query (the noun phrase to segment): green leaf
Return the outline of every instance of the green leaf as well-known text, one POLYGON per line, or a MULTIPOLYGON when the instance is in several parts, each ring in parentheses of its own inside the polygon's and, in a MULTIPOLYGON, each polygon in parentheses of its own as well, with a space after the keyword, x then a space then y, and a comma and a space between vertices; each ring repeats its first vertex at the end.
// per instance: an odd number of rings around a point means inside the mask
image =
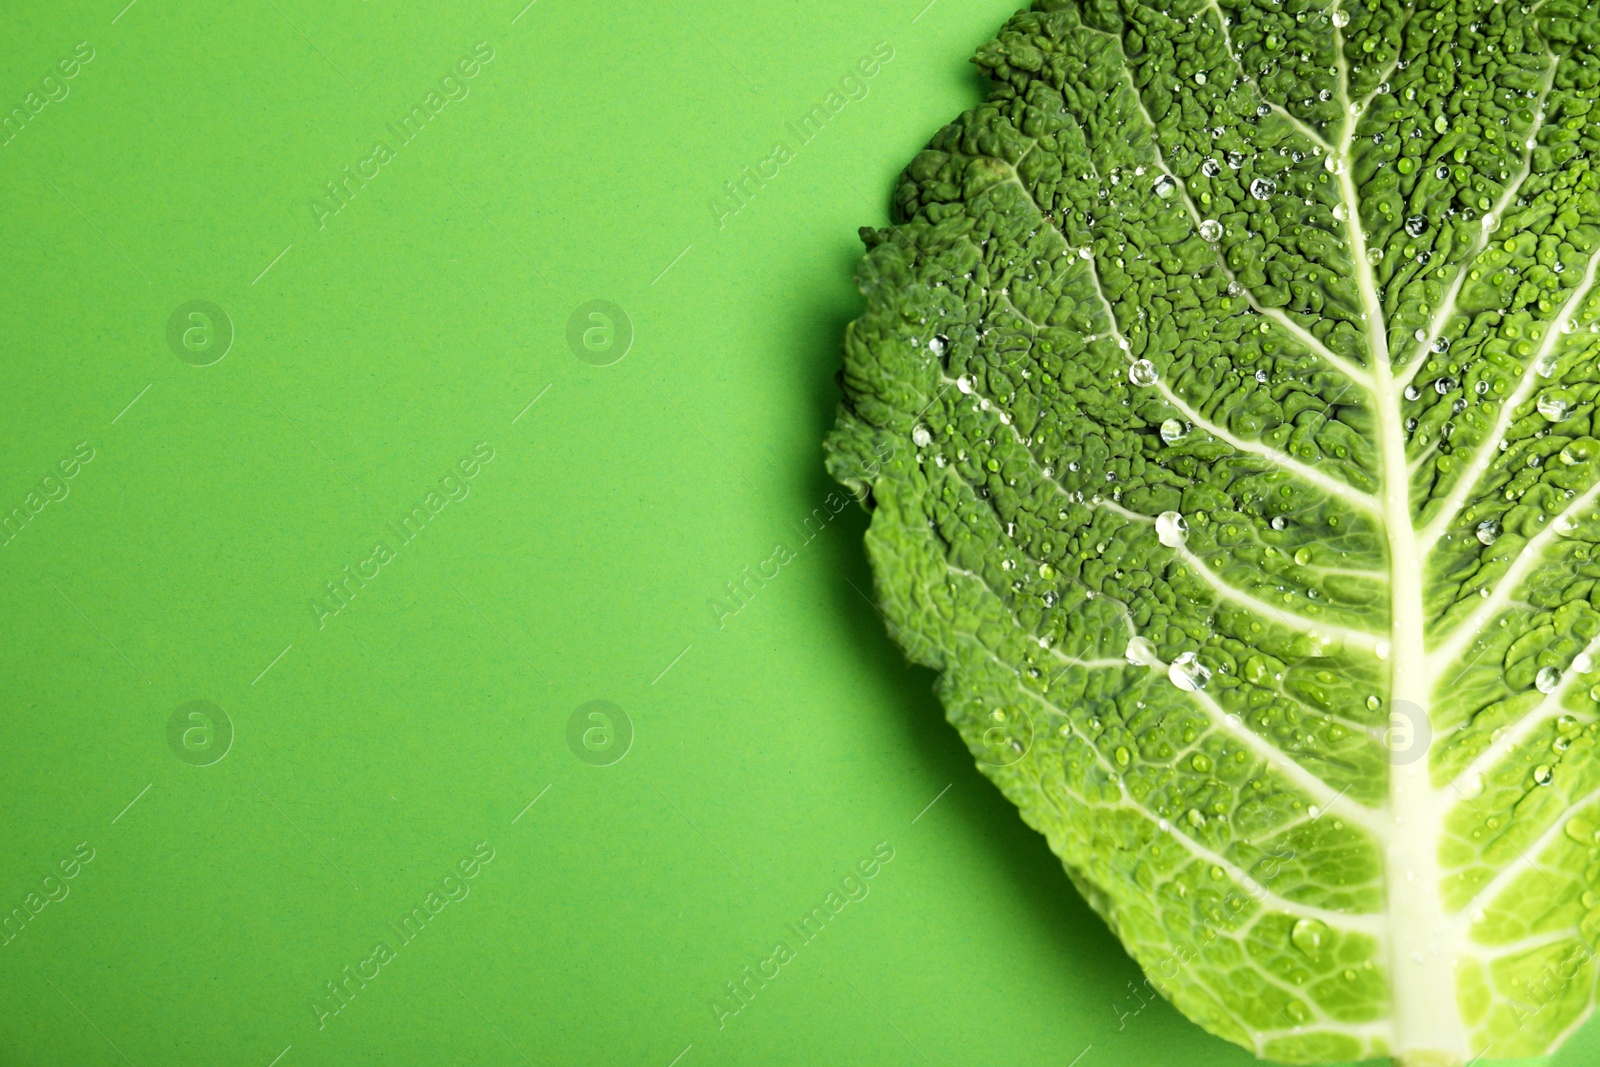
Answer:
POLYGON ((1600 704, 1600 427, 1594 426, 1600 351, 1600 128, 1589 118, 1600 89, 1600 14, 1574 0, 1376 6, 1049 0, 1013 17, 976 57, 994 83, 990 99, 939 131, 895 188, 896 226, 871 232, 857 278, 867 306, 845 337, 844 402, 828 447, 830 469, 873 508, 867 543, 884 612, 910 656, 937 669, 943 704, 982 768, 1040 832, 1158 990, 1203 1027, 1272 1060, 1314 1064, 1389 1055, 1413 1066, 1540 1054, 1555 1049, 1593 1010, 1600 973, 1600 704))

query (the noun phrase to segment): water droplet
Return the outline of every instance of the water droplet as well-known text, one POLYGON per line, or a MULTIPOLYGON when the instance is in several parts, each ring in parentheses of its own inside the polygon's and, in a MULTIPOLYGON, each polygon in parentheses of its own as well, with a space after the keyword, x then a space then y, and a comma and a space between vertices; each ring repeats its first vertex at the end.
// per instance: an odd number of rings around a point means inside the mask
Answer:
POLYGON ((1307 955, 1316 958, 1327 941, 1329 930, 1326 925, 1316 919, 1301 919, 1294 924, 1291 933, 1291 940, 1295 947, 1307 955))
POLYGON ((1476 528, 1476 536, 1479 542, 1486 546, 1493 545, 1500 535, 1500 527, 1498 523, 1492 520, 1480 522, 1476 528))
POLYGON ((1250 195, 1257 200, 1268 200, 1276 191, 1277 187, 1274 181, 1264 178, 1255 178, 1249 186, 1250 195))
POLYGON ((1162 175, 1154 184, 1154 191, 1157 196, 1163 199, 1167 199, 1173 196, 1177 188, 1177 182, 1169 175, 1162 175))
POLYGON ((1128 373, 1129 379, 1135 386, 1144 387, 1153 386, 1160 376, 1152 362, 1146 359, 1140 359, 1131 364, 1128 373))
POLYGON ((1559 686, 1561 679, 1561 673, 1557 668, 1546 666, 1538 671, 1535 680, 1535 687, 1539 692, 1547 694, 1551 693, 1559 686))
POLYGON ((1146 638, 1135 636, 1129 640, 1123 656, 1130 664, 1138 666, 1148 666, 1156 663, 1156 651, 1154 645, 1146 638))
POLYGON ((1366 699, 1365 704, 1368 710, 1375 711, 1381 707, 1381 699, 1375 695, 1369 695, 1366 699))
POLYGON ((1191 760, 1191 766, 1193 770, 1199 773, 1209 773, 1212 769, 1213 765, 1211 760, 1205 753, 1196 753, 1191 760))
POLYGON ((1417 215, 1406 218, 1404 228, 1408 235, 1412 237, 1419 237, 1426 231, 1428 223, 1426 217, 1421 215, 1417 215))
POLYGON ((958 390, 964 394, 970 394, 974 391, 971 380, 967 375, 962 375, 957 379, 956 383, 958 390))
POLYGON ((946 338, 942 336, 935 336, 929 341, 928 346, 929 350, 937 357, 942 357, 947 350, 948 342, 946 338))
POLYGON ((1591 672, 1594 668, 1594 659, 1586 652, 1581 652, 1573 659, 1570 669, 1580 674, 1586 674, 1591 672))
POLYGON ((1213 219, 1202 220, 1199 226, 1200 237, 1209 242, 1214 243, 1218 241, 1222 235, 1223 229, 1221 223, 1213 219))
POLYGON ((1335 8, 1331 16, 1332 24, 1337 28, 1342 28, 1348 25, 1350 21, 1350 15, 1341 9, 1335 8))
POLYGON ((1536 766, 1533 772, 1533 780, 1536 785, 1541 786, 1548 786, 1551 782, 1553 778, 1553 770, 1547 765, 1540 765, 1536 766))
POLYGON ((1456 379, 1448 377, 1441 377, 1435 381, 1434 386, 1436 392, 1441 395, 1445 395, 1457 388, 1459 384, 1456 379))
POLYGON ((1177 548, 1185 545, 1188 528, 1186 521, 1177 511, 1164 511, 1155 519, 1155 527, 1158 539, 1162 545, 1171 548, 1177 548))
POLYGON ((1202 163, 1201 168, 1202 173, 1209 177, 1214 177, 1220 174, 1222 168, 1220 163, 1215 158, 1208 158, 1202 163))
POLYGON ((1558 356, 1552 352, 1541 356, 1534 365, 1534 369, 1541 377, 1549 378, 1554 375, 1558 361, 1558 356))
POLYGON ((926 447, 932 443, 932 437, 928 429, 922 425, 917 425, 912 432, 912 439, 918 447, 926 447))
POLYGON ((1406 387, 1403 392, 1404 398, 1409 401, 1414 401, 1420 398, 1421 394, 1421 389, 1413 384, 1406 387))
POLYGON ((1552 422, 1561 422, 1568 416, 1569 404, 1565 399, 1559 396, 1551 395, 1543 395, 1537 403, 1537 409, 1543 417, 1552 422))
POLYGON ((1165 444, 1175 444, 1182 441, 1188 435, 1188 430, 1182 422, 1174 418, 1169 418, 1162 423, 1159 429, 1159 435, 1165 444))
POLYGON ((1194 79, 1197 85, 1205 85, 1207 82, 1207 77, 1206 73, 1202 71, 1203 72, 1198 72, 1194 75, 1194 79))
POLYGON ((1190 651, 1181 654, 1173 660, 1168 669, 1168 676, 1173 685, 1184 691, 1196 691, 1204 689, 1211 676, 1211 671, 1199 662, 1197 653, 1190 651))
POLYGON ((1273 530, 1281 531, 1285 529, 1287 525, 1287 520, 1282 516, 1276 516, 1271 519, 1269 524, 1273 530))
POLYGON ((1311 562, 1312 555, 1308 548, 1302 547, 1295 552, 1294 557, 1295 563, 1300 566, 1306 566, 1311 562))

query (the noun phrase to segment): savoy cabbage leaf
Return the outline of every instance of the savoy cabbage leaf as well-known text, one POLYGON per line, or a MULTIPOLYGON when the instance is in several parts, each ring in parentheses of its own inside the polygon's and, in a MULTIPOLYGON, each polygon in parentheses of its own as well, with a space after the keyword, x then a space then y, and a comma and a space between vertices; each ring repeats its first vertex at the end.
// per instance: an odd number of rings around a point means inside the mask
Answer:
POLYGON ((843 408, 828 445, 830 469, 873 508, 867 544, 883 609, 910 656, 939 670, 942 702, 983 769, 1047 839, 1073 881, 1167 998, 1205 1028, 1272 1060, 1311 1064, 1389 1055, 1411 1066, 1547 1053, 1593 1011, 1600 974, 1600 584, 1599 176, 1600 16, 1583 0, 1327 3, 1322 0, 1049 0, 1013 17, 975 59, 994 82, 990 98, 940 131, 905 171, 894 194, 897 224, 870 231, 858 278, 867 308, 846 334, 843 408))

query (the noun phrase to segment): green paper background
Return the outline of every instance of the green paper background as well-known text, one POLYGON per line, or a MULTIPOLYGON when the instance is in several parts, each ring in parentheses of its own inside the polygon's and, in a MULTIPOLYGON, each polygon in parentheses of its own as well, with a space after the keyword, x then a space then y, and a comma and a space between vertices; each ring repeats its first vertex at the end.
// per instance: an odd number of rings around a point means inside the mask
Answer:
MULTIPOLYGON (((833 420, 839 337, 859 305, 851 284, 859 224, 882 224, 893 177, 939 125, 982 97, 968 58, 1012 10, 983 0, 571 3, 96 2, 0 15, 0 114, 22 106, 27 120, 0 132, 0 512, 31 516, 0 536, 0 913, 31 916, 0 950, 0 1064, 1041 1064, 1247 1064, 1252 1059, 1133 992, 1140 974, 943 722, 928 672, 907 667, 870 602, 860 508, 834 509, 818 443, 833 420), (612 301, 632 321, 632 347, 606 366, 577 358, 567 341, 569 315, 591 300, 612 301), (220 306, 234 335, 222 359, 199 367, 168 344, 168 318, 196 299, 220 306), (568 721, 592 700, 612 701, 632 722, 632 748, 579 759, 568 721), (234 736, 185 762, 169 742, 168 719, 195 699, 221 707, 234 736), (878 847, 894 855, 810 944, 789 928, 878 847), (408 944, 391 927, 483 841, 494 855, 408 944), (389 129, 483 41, 494 56, 404 145, 389 129), (806 144, 789 129, 878 46, 894 54, 806 144), (494 454, 409 544, 392 529, 478 446, 494 454), (794 954, 740 1012, 719 1019, 712 1002, 783 939, 794 954), (792 157, 735 212, 711 203, 781 141, 792 157), (325 589, 383 540, 394 553, 336 615, 325 589), (369 958, 380 940, 393 954, 336 1015, 323 986, 369 958), (336 214, 326 189, 382 142, 394 153, 336 214), (27 98, 82 41, 94 54, 35 114, 27 98), (66 480, 43 481, 84 442, 94 457, 66 480), (69 880, 44 882, 80 845, 94 857, 69 880)), ((1594 1063, 1600 1031, 1590 1026, 1554 1062, 1594 1063)))

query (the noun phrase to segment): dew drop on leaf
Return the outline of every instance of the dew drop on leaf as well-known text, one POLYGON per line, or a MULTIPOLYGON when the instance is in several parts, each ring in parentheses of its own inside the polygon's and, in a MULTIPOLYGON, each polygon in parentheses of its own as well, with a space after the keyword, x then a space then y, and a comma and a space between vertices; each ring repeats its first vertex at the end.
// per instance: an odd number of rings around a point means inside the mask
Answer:
POLYGON ((1318 957, 1327 939, 1329 931, 1326 925, 1315 919, 1301 919, 1295 923, 1291 931, 1291 941, 1297 949, 1313 959, 1318 957))
POLYGON ((1129 639, 1124 654, 1125 659, 1131 664, 1141 666, 1148 666, 1154 664, 1157 660, 1155 647, 1147 638, 1135 636, 1129 639))
POLYGON ((1177 548, 1185 545, 1188 529, 1187 521, 1176 511, 1164 511, 1155 519, 1155 527, 1158 539, 1163 546, 1170 548, 1177 548))
POLYGON ((1181 690, 1191 692, 1204 689, 1209 681, 1212 671, 1199 662, 1197 653, 1188 650, 1175 658, 1169 666, 1168 676, 1173 685, 1181 690))

